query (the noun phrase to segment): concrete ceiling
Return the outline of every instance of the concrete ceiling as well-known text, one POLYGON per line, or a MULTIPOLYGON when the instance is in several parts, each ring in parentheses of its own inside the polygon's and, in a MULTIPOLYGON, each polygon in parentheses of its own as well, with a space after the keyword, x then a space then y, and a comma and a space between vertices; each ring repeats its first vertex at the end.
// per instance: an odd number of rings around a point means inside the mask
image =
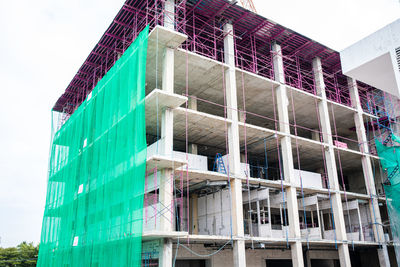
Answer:
MULTIPOLYGON (((198 111, 188 110, 182 107, 174 110, 174 138, 181 150, 185 148, 186 133, 188 142, 199 144, 199 154, 213 155, 217 152, 224 153, 226 149, 226 128, 231 122, 224 119, 224 104, 223 81, 224 73, 227 68, 225 64, 177 48, 175 52, 175 94, 186 94, 187 88, 189 96, 197 97, 198 111), (186 118, 189 123, 186 128, 186 118)), ((245 152, 245 142, 249 155, 264 157, 266 146, 269 162, 273 164, 279 162, 277 140, 281 135, 275 135, 275 131, 263 128, 275 129, 274 118, 277 118, 277 112, 274 106, 273 93, 278 84, 273 81, 242 70, 237 69, 236 74, 238 109, 243 110, 245 106, 247 112, 246 123, 240 122, 239 129, 241 152, 245 152)), ((288 86, 288 105, 290 122, 293 126, 295 117, 298 134, 307 138, 292 138, 292 149, 295 167, 299 168, 297 160, 297 152, 300 156, 300 169, 315 171, 324 167, 323 158, 323 149, 320 142, 311 140, 310 129, 319 129, 316 104, 318 104, 319 97, 288 86)), ((328 102, 332 129, 336 125, 338 135, 356 139, 355 132, 351 129, 354 125, 354 109, 332 102, 328 102)), ((147 65, 146 84, 146 95, 157 87, 161 88, 161 64, 164 50, 152 47, 154 53, 149 55, 147 65)), ((350 171, 355 168, 361 168, 361 155, 351 151, 341 150, 340 155, 343 171, 350 171)), ((157 135, 157 117, 153 114, 147 114, 147 133, 157 135)), ((158 134, 160 135, 161 113, 159 111, 158 126, 158 134)), ((291 127, 292 135, 295 127, 291 127)), ((151 112, 156 113, 155 109, 151 112)))

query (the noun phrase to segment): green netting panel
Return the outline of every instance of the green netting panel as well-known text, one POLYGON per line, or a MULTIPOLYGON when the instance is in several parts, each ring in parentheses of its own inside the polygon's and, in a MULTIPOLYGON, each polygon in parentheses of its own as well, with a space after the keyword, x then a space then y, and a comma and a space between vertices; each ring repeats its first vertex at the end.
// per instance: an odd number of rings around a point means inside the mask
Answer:
MULTIPOLYGON (((384 184, 384 186, 387 202, 387 207, 389 215, 390 222, 394 245, 397 259, 400 259, 400 168, 400 146, 386 146, 376 139, 375 141, 377 149, 378 154, 380 158, 381 164, 383 169, 387 171, 389 181, 384 184)), ((395 142, 400 143, 400 138, 394 135, 390 138, 395 142)))
POLYGON ((148 26, 133 43, 97 85, 86 99, 54 136, 51 149, 47 197, 43 221, 38 266, 140 266, 141 262, 142 215, 146 159, 145 106, 144 102, 145 92, 145 77, 147 50, 148 26))

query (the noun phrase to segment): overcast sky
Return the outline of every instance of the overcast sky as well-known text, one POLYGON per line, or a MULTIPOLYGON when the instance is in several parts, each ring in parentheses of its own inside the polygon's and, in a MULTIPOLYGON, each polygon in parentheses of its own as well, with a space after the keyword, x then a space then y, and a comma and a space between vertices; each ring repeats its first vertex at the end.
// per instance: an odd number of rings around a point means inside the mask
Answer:
MULTIPOLYGON (((17 245, 20 241, 39 242, 45 200, 50 130, 51 123, 50 118, 52 107, 110 23, 124 2, 123 0, 24 0, 14 1, 0 0, 0 192, 0 246, 4 247, 17 245)), ((277 1, 255 0, 258 13, 336 50, 340 50, 348 46, 400 17, 400 0, 281 0, 277 1)))

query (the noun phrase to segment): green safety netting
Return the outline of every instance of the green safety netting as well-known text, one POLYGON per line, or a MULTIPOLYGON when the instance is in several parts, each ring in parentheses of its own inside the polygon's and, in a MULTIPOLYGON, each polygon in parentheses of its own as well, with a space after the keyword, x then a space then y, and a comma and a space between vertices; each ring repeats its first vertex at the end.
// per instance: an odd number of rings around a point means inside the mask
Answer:
MULTIPOLYGON (((386 197, 391 229, 396 253, 398 259, 400 259, 400 168, 400 145, 391 145, 389 146, 384 144, 377 139, 375 141, 378 154, 380 158, 382 169, 387 171, 388 179, 384 184, 384 186, 386 197)), ((391 137, 393 144, 400 143, 400 138, 392 134, 391 137)))
POLYGON ((69 119, 55 134, 52 142, 49 166, 49 175, 46 204, 43 221, 38 266, 141 266, 142 218, 146 155, 145 108, 144 100, 145 94, 145 79, 148 33, 150 28, 146 27, 122 56, 108 72, 69 119))

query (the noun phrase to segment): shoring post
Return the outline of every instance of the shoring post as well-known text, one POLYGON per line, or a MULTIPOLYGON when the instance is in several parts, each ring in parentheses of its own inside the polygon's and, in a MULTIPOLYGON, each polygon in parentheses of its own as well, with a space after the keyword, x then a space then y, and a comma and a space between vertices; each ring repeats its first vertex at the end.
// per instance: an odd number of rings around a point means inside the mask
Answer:
POLYGON ((231 182, 232 219, 233 235, 238 238, 233 241, 233 257, 234 267, 246 267, 246 256, 244 236, 244 232, 242 190, 242 184, 241 179, 237 178, 241 175, 240 166, 239 126, 238 123, 237 100, 236 78, 235 71, 235 57, 233 31, 233 25, 227 22, 224 26, 224 55, 225 63, 229 66, 225 71, 224 79, 225 78, 226 103, 227 107, 227 117, 232 121, 228 126, 228 142, 229 146, 228 163, 228 175, 233 175, 231 182))
POLYGON ((369 200, 369 204, 371 219, 374 223, 373 228, 375 241, 382 244, 382 248, 378 248, 378 256, 381 267, 389 267, 390 265, 387 248, 384 235, 378 201, 376 194, 375 182, 371 160, 363 117, 363 111, 361 106, 357 84, 355 80, 349 77, 347 80, 348 81, 350 96, 353 107, 357 110, 354 116, 354 121, 355 123, 358 141, 360 145, 360 149, 363 154, 361 159, 362 161, 362 166, 367 193, 370 197, 369 200))
POLYGON ((313 58, 312 66, 313 64, 313 69, 314 79, 317 95, 321 97, 318 103, 318 111, 321 125, 322 137, 324 143, 325 149, 324 151, 325 155, 326 166, 330 189, 331 203, 332 206, 334 223, 336 238, 339 241, 338 248, 340 262, 340 266, 345 267, 351 266, 349 251, 347 242, 347 238, 342 203, 340 192, 338 176, 333 143, 331 127, 326 94, 322 66, 320 58, 313 58))
POLYGON ((289 235, 292 259, 292 263, 294 267, 303 267, 304 265, 299 219, 297 195, 295 185, 293 157, 290 133, 289 116, 288 106, 289 102, 287 95, 287 90, 285 83, 283 60, 281 46, 276 43, 272 43, 273 57, 273 64, 274 68, 275 80, 281 84, 276 89, 276 95, 279 123, 279 130, 287 134, 280 139, 282 161, 283 167, 284 178, 290 185, 286 190, 286 196, 289 224, 289 235))

